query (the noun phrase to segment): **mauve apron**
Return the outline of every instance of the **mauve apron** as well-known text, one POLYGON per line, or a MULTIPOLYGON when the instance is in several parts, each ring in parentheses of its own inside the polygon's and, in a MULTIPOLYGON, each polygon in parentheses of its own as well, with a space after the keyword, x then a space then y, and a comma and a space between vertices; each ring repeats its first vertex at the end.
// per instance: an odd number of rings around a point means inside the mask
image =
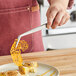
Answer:
MULTIPOLYGON (((18 36, 19 35, 36 27, 40 26, 40 17, 39 10, 32 12, 29 8, 33 7, 39 4, 37 2, 36 0, 0 0, 0 56, 5 55, 9 55, 10 53, 10 49, 14 41, 18 36)), ((42 40, 41 31, 35 33, 34 34, 28 35, 22 38, 23 40, 27 41, 27 43, 29 44, 29 48, 25 51, 21 53, 25 53, 34 52, 42 51, 44 50, 42 40)))

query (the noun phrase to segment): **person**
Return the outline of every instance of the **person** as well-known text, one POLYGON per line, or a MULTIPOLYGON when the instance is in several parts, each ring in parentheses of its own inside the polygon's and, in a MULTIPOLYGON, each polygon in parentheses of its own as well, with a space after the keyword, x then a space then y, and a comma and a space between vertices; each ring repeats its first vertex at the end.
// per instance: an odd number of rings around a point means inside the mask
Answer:
MULTIPOLYGON (((17 39, 18 35, 19 35, 36 27, 40 26, 40 17, 39 8, 37 0, 0 0, 0 56, 6 55, 10 55, 10 49, 15 39, 17 39)), ((68 2, 70 4, 69 0, 63 0, 65 1, 59 0, 49 0, 50 7, 49 8, 47 12, 47 28, 52 27, 54 29, 58 26, 60 26, 66 23, 70 17, 68 13, 67 14, 66 10, 68 6, 68 2)), ((25 51, 21 53, 25 53, 34 52, 43 51, 44 49, 42 41, 42 38, 41 31, 35 33, 34 34, 28 35, 22 38, 23 40, 27 41, 27 42, 29 46, 29 48, 25 51)))

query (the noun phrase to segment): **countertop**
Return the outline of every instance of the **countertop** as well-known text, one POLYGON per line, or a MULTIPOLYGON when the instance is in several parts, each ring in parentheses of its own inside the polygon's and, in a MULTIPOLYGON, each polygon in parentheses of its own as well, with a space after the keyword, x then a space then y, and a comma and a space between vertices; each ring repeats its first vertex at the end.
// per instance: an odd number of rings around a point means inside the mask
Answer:
MULTIPOLYGON (((60 74, 60 76, 76 76, 76 48, 72 48, 74 49, 68 49, 60 50, 46 51, 42 52, 30 53, 22 54, 23 60, 26 61, 37 61, 43 63, 48 64, 55 67, 59 70, 60 74)), ((0 56, 0 65, 4 64, 11 63, 13 62, 11 58, 11 56, 0 56)))

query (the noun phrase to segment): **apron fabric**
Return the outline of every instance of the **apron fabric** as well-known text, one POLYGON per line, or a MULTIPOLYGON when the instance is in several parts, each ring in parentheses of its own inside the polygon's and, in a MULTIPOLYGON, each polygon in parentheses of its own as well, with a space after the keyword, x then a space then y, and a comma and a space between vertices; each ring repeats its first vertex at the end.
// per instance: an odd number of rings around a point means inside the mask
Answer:
MULTIPOLYGON (((32 11, 28 9, 31 7, 33 7, 39 4, 37 2, 36 0, 0 0, 0 56, 5 55, 10 55, 10 49, 14 41, 18 36, 19 35, 32 29, 36 27, 40 26, 40 15, 39 10, 37 11, 32 12, 32 11)), ((42 51, 44 50, 43 46, 42 39, 41 31, 37 32, 33 34, 28 35, 22 38, 22 40, 28 41, 27 42, 29 46, 29 48, 25 51, 21 53, 25 53, 34 52, 42 51)))

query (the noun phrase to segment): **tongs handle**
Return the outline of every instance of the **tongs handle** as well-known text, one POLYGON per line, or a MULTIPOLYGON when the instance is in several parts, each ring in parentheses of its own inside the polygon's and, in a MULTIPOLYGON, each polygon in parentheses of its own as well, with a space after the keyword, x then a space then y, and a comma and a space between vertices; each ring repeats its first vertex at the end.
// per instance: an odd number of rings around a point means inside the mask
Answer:
POLYGON ((36 32, 46 28, 47 23, 44 24, 38 27, 26 32, 18 36, 18 40, 16 44, 16 48, 21 38, 22 37, 36 32))

